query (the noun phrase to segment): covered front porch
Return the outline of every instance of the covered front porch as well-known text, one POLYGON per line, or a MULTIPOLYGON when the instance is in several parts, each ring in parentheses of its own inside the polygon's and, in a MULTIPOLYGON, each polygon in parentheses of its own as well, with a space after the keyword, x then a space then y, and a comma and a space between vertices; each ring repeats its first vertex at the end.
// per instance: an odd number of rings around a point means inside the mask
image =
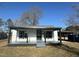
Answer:
POLYGON ((37 47, 45 46, 46 44, 61 44, 62 42, 61 42, 61 29, 58 28, 44 28, 44 29, 39 29, 37 30, 37 47), (60 33, 58 34, 58 32, 60 33), (59 35, 59 36, 58 36, 59 35))
POLYGON ((59 44, 60 43, 61 44, 62 43, 61 38, 61 28, 19 28, 13 27, 15 28, 10 28, 10 34, 8 43, 11 44, 33 44, 38 45, 43 44, 41 45, 52 44, 59 44), (59 35, 58 37, 58 33, 59 31, 59 35))

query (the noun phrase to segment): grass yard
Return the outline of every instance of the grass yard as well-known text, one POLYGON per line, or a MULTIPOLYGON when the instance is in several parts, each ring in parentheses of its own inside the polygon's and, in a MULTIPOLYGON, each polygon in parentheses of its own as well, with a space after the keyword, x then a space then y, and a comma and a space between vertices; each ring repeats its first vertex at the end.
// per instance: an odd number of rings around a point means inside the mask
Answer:
POLYGON ((19 56, 23 57, 21 56, 28 57, 41 57, 39 56, 44 57, 54 57, 52 56, 57 57, 74 57, 79 56, 79 43, 75 42, 73 42, 63 41, 63 45, 59 46, 61 45, 48 45, 45 47, 41 48, 37 48, 34 46, 9 46, 7 45, 7 41, 5 40, 0 40, 0 56, 9 56, 10 57, 15 56, 19 56))

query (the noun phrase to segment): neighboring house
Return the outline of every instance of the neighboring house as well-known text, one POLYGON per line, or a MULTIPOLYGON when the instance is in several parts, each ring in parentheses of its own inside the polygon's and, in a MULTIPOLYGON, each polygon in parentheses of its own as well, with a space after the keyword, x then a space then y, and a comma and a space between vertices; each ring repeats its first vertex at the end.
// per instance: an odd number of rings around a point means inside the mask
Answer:
POLYGON ((71 31, 75 34, 79 34, 79 26, 78 25, 76 26, 70 26, 66 28, 66 31, 71 31))
POLYGON ((11 44, 43 44, 41 43, 46 44, 52 43, 52 44, 56 43, 55 44, 61 43, 61 28, 52 27, 48 26, 47 27, 45 26, 27 26, 25 27, 21 26, 23 27, 19 26, 20 27, 16 26, 14 27, 10 27, 10 30, 9 35, 10 33, 8 43, 11 44), (58 38, 58 31, 60 33, 58 38))
POLYGON ((67 31, 63 30, 65 31, 61 31, 61 39, 64 40, 68 40, 68 36, 71 35, 73 35, 73 32, 71 31, 67 31))
POLYGON ((67 31, 72 32, 71 36, 69 33, 68 37, 68 40, 71 41, 72 41, 76 42, 74 41, 79 42, 79 25, 75 25, 77 26, 71 26, 67 27, 65 31, 67 31))

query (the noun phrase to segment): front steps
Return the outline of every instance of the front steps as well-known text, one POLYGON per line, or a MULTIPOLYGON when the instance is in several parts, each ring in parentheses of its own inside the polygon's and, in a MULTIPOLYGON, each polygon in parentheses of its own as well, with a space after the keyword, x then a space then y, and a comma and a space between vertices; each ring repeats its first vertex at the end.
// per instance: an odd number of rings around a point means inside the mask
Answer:
POLYGON ((41 40, 37 40, 36 47, 41 48, 41 47, 45 47, 46 45, 44 44, 46 43, 41 40))

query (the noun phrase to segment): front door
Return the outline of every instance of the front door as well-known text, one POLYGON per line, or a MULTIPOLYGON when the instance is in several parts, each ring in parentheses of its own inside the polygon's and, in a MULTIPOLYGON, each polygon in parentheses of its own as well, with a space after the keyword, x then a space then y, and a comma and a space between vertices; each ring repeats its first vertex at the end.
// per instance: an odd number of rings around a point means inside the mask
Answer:
POLYGON ((45 44, 42 39, 42 31, 43 30, 39 29, 37 31, 37 42, 36 46, 39 47, 45 47, 45 44))
POLYGON ((37 40, 42 40, 42 33, 41 29, 37 29, 37 40))

